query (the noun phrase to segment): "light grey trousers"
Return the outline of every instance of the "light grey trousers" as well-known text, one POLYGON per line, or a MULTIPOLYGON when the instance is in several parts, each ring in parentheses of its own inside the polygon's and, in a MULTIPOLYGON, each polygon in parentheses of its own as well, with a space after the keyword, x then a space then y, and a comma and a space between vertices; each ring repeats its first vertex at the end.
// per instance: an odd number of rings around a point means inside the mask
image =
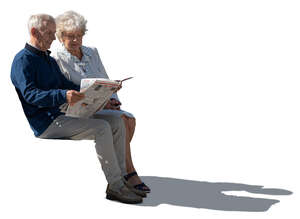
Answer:
POLYGON ((95 115, 91 118, 75 118, 62 115, 55 119, 51 125, 39 136, 39 138, 50 139, 63 139, 80 140, 84 139, 95 140, 96 144, 96 151, 104 173, 108 183, 112 184, 122 179, 122 176, 126 175, 125 152, 125 127, 123 119, 118 116, 110 115, 95 115))

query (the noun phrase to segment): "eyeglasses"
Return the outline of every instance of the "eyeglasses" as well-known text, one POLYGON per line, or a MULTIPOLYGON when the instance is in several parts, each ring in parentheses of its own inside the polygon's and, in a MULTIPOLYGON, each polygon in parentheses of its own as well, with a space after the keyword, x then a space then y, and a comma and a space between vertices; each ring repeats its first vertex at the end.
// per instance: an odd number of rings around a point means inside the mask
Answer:
POLYGON ((71 40, 78 39, 82 39, 83 35, 84 34, 63 34, 63 37, 65 37, 71 40))

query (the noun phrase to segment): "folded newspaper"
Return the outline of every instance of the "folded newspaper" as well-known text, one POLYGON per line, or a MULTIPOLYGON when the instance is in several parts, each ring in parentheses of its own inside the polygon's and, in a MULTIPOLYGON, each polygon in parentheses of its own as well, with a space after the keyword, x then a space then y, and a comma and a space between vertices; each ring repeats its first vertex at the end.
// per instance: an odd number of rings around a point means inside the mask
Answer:
MULTIPOLYGON (((85 97, 81 100, 74 104, 73 106, 67 105, 66 114, 66 116, 77 117, 87 118, 93 115, 97 111, 103 109, 110 98, 114 92, 116 92, 119 87, 123 81, 133 78, 132 77, 121 80, 111 80, 103 78, 86 78, 81 80, 80 93, 84 93, 85 97)), ((66 105, 61 108, 64 112, 63 108, 66 108, 66 105)))

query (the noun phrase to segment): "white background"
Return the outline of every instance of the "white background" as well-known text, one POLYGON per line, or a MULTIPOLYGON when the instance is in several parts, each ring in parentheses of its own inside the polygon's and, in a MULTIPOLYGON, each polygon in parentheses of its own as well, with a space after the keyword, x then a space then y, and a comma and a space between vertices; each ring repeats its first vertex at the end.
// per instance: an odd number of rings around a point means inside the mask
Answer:
MULTIPOLYGON (((207 1, 177 0, 158 0, 56 1, 11 1, 1 5, 1 99, 0 196, 0 219, 37 218, 50 219, 57 218, 106 218, 110 217, 143 218, 168 217, 205 218, 295 218, 299 217, 299 165, 300 127, 299 80, 300 64, 300 1, 282 0, 213 0, 207 1), (293 195, 279 196, 233 192, 232 195, 281 200, 265 212, 249 212, 213 210, 206 208, 183 207, 179 205, 161 204, 153 207, 125 205, 105 200, 106 182, 97 159, 92 141, 55 141, 35 139, 24 115, 19 101, 10 80, 10 68, 14 55, 23 48, 28 38, 27 21, 30 14, 47 13, 56 16, 67 10, 74 10, 84 15, 88 22, 88 31, 84 39, 84 45, 97 47, 110 78, 119 79, 129 76, 136 77, 125 83, 119 95, 123 103, 123 108, 133 113, 137 119, 136 133, 132 143, 134 163, 141 176, 153 176, 196 181, 238 183, 262 186, 292 191, 293 195)), ((148 199, 155 199, 155 190, 148 199)))

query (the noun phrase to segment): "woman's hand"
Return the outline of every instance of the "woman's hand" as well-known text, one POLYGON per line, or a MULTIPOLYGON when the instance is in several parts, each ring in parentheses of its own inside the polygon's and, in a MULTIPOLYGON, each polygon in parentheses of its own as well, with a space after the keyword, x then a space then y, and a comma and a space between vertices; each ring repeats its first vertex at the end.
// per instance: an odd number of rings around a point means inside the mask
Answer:
POLYGON ((119 91, 122 87, 122 81, 118 86, 116 90, 113 92, 115 93, 119 91))
POLYGON ((120 110, 121 102, 116 99, 110 99, 107 103, 105 107, 104 108, 104 109, 119 110, 120 110))

